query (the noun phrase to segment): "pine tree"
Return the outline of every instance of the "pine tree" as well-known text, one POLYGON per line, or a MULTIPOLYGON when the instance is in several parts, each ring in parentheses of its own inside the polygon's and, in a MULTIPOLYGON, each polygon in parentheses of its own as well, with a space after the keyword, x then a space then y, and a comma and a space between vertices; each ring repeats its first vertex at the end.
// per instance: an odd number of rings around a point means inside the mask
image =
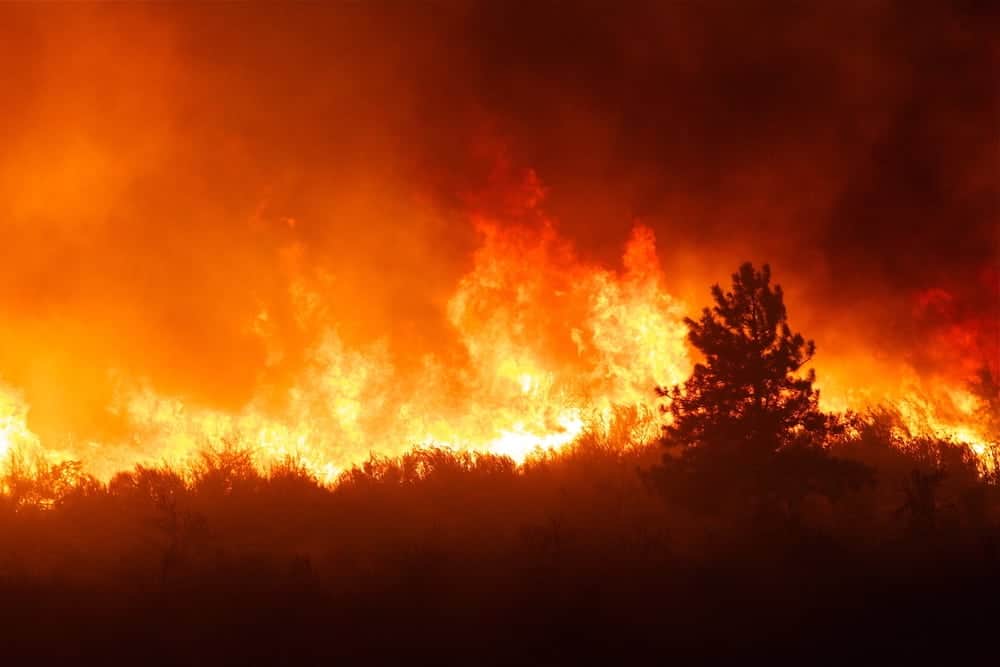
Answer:
POLYGON ((794 442, 813 442, 829 428, 827 418, 818 408, 819 393, 813 386, 816 374, 811 370, 803 376, 797 374, 816 352, 814 342, 789 329, 781 286, 771 284, 770 268, 766 264, 758 272, 748 261, 733 275, 731 290, 724 293, 719 285, 712 286, 715 307, 704 309, 699 320, 686 319, 690 341, 705 357, 684 385, 657 391, 669 400, 668 411, 673 421, 664 429, 668 443, 726 449, 737 448, 741 454, 773 452, 794 442))

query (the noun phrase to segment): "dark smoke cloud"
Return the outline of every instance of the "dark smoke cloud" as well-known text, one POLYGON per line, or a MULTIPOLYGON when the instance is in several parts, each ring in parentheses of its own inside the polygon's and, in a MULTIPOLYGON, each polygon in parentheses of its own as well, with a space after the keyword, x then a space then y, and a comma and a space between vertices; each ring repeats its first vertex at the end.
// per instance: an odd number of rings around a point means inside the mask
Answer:
POLYGON ((266 373, 270 383, 292 376, 313 333, 296 322, 289 281, 322 285, 330 316, 350 343, 388 335, 401 364, 449 340, 442 308, 476 242, 464 216, 470 194, 485 189, 498 152, 539 174, 549 191, 546 208, 589 258, 613 263, 635 218, 656 229, 662 260, 675 290, 695 305, 742 260, 770 261, 789 293, 794 320, 833 354, 860 339, 871 349, 921 359, 928 330, 972 321, 985 332, 974 348, 995 356, 997 232, 997 23, 986 3, 531 3, 356 3, 284 5, 25 6, 3 7, 0 205, 9 257, 0 265, 0 376, 25 389, 41 430, 112 428, 100 413, 112 390, 108 368, 148 378, 160 389, 224 407, 239 406, 262 379, 269 351, 251 325, 264 304, 283 355, 266 373), (945 292, 953 305, 929 318, 920 298, 933 288, 945 292))

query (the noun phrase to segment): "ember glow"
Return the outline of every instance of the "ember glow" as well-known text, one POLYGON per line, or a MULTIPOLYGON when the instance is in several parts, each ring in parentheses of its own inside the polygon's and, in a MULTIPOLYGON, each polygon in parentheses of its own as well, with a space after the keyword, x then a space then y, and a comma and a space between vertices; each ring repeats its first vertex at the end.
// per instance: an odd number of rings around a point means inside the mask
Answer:
MULTIPOLYGON (((747 65, 740 53, 761 51, 759 43, 704 54, 672 17, 601 17, 593 46, 635 78, 578 71, 547 38, 525 39, 534 57, 511 63, 476 31, 491 22, 471 11, 438 16, 369 16, 363 6, 317 11, 297 33, 262 9, 248 10, 239 25, 206 7, 74 7, 58 15, 26 7, 11 13, 4 50, 19 71, 4 90, 6 150, 0 160, 0 213, 10 256, 0 269, 0 456, 78 461, 101 480, 138 463, 183 463, 200 449, 233 440, 252 446, 262 466, 294 455, 326 482, 372 454, 397 454, 419 444, 494 452, 522 461, 534 451, 559 449, 591 429, 609 428, 619 408, 638 409, 637 444, 657 438, 661 418, 654 388, 683 382, 695 362, 682 321, 708 303, 708 288, 743 260, 770 261, 787 292, 792 321, 817 342, 816 367, 823 408, 836 412, 889 406, 909 433, 954 439, 984 453, 997 437, 969 384, 980 367, 998 370, 998 283, 990 121, 946 73, 925 85, 955 107, 932 106, 917 125, 905 123, 912 95, 922 95, 908 53, 888 51, 876 37, 897 23, 874 8, 792 24, 774 59, 794 58, 816 91, 767 101, 772 113, 760 122, 723 110, 759 105, 759 90, 728 81, 768 79, 769 58, 747 65), (835 20, 872 31, 863 48, 799 52, 835 20)), ((937 19, 948 44, 973 43, 965 27, 937 19)))

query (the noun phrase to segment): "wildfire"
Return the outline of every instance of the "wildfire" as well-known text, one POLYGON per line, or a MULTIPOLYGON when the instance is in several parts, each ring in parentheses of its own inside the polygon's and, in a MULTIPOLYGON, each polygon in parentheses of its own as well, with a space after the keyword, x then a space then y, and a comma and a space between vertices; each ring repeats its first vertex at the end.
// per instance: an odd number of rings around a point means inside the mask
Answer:
POLYGON ((12 449, 35 444, 36 438, 26 425, 27 407, 16 393, 9 389, 0 386, 0 456, 6 456, 12 449))
MULTIPOLYGON (((637 225, 626 245, 622 269, 614 270, 581 262, 571 243, 559 237, 553 224, 507 228, 483 217, 474 221, 482 242, 470 269, 447 304, 447 317, 463 352, 458 360, 427 354, 416 372, 394 366, 383 340, 360 349, 349 349, 331 324, 308 356, 310 362, 284 394, 283 409, 275 412, 261 395, 234 414, 208 409, 157 392, 152 386, 124 381, 110 410, 130 424, 131 437, 125 442, 91 443, 76 449, 90 471, 103 478, 139 462, 182 463, 201 448, 233 439, 252 447, 263 466, 291 455, 327 482, 373 452, 393 455, 418 444, 505 454, 519 461, 537 449, 556 449, 578 438, 589 425, 611 422, 617 405, 654 407, 652 387, 681 381, 690 370, 682 317, 686 308, 666 292, 651 230, 637 225)), ((27 406, 8 398, 1 432, 4 449, 38 442, 26 425, 27 406)), ((307 309, 323 297, 298 283, 290 288, 307 309)))
MULTIPOLYGON (((293 456, 325 482, 374 453, 395 454, 417 445, 492 452, 522 461, 534 451, 558 449, 597 425, 609 426, 622 406, 657 415, 654 387, 681 383, 691 371, 683 318, 689 309, 669 294, 651 230, 638 224, 625 245, 621 268, 611 269, 580 260, 572 243, 560 236, 554 223, 540 215, 530 224, 506 225, 484 214, 472 218, 480 241, 469 272, 460 280, 446 307, 446 318, 461 351, 456 357, 426 352, 417 370, 400 368, 391 358, 385 340, 354 348, 344 344, 334 322, 323 322, 324 333, 308 353, 305 368, 283 392, 278 410, 262 391, 237 412, 213 410, 156 392, 156 387, 123 379, 110 411, 126 420, 132 435, 125 441, 76 443, 65 450, 43 448, 52 458, 81 458, 88 470, 102 479, 138 463, 163 462, 181 464, 200 449, 234 439, 251 448, 262 466, 293 456)), ((954 438, 983 453, 991 440, 977 421, 978 399, 952 382, 931 393, 912 374, 894 387, 853 386, 830 381, 823 385, 823 406, 829 410, 860 409, 879 402, 894 405, 909 432, 954 438)), ((43 442, 28 428, 28 407, 14 390, 0 391, 0 457, 17 450, 41 451, 43 442)), ((309 323, 325 299, 320 288, 295 281, 288 288, 300 311, 300 323, 309 323)), ((266 307, 255 321, 256 330, 269 344, 266 307)), ((650 440, 658 434, 656 427, 629 434, 633 439, 650 440)), ((302 250, 292 246, 282 252, 293 257, 302 250)), ((527 205, 537 207, 540 195, 527 205)))

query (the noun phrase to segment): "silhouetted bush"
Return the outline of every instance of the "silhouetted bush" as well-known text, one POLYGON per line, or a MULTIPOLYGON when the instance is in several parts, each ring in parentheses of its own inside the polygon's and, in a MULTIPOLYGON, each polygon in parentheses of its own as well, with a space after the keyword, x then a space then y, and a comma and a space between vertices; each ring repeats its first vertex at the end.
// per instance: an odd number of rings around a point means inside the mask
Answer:
MULTIPOLYGON (((676 656, 730 654, 764 646, 803 649, 831 631, 870 641, 873 622, 890 637, 915 623, 939 622, 936 605, 981 602, 995 583, 1000 512, 1000 489, 965 446, 905 435, 889 411, 859 415, 828 449, 785 447, 764 471, 745 468, 740 461, 677 459, 677 468, 659 466, 660 444, 637 446, 602 429, 555 453, 538 453, 519 466, 506 457, 419 448, 397 458, 372 457, 326 487, 292 458, 261 472, 237 441, 206 452, 189 471, 140 467, 99 484, 71 465, 43 469, 40 477, 10 475, 0 514, 0 593, 6 607, 19 610, 0 626, 3 636, 40 637, 39 618, 56 616, 64 644, 122 655, 133 648, 182 663, 195 654, 221 662, 329 658, 381 663, 418 655, 432 662, 465 662, 473 649, 479 663, 552 662, 662 651, 676 656), (110 633, 129 638, 122 645, 101 643, 110 633)), ((14 643, 29 655, 39 654, 38 642, 14 643)))

